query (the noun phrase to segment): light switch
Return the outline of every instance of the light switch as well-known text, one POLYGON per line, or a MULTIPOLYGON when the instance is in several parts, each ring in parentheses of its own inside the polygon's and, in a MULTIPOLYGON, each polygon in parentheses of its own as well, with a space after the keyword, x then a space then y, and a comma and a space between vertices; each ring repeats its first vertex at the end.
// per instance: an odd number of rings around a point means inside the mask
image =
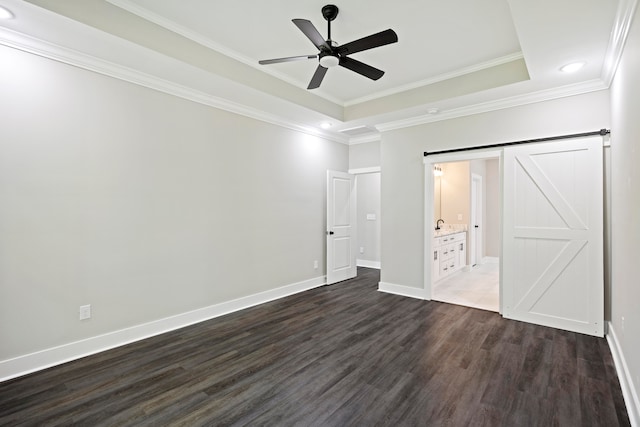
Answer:
POLYGON ((376 220, 376 214, 374 213, 370 213, 366 215, 366 219, 368 220, 372 220, 372 221, 376 220))
POLYGON ((462 214, 458 214, 457 216, 457 220, 460 221, 462 220, 463 216, 462 214))
POLYGON ((91 305, 84 305, 79 307, 79 320, 83 320, 90 319, 91 317, 91 305))

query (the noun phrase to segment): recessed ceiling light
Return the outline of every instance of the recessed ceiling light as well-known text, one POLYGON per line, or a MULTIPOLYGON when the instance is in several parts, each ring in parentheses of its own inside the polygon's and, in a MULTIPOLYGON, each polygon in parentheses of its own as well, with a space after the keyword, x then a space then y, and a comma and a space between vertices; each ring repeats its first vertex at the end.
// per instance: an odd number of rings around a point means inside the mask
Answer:
POLYGON ((582 68, 585 64, 585 62, 574 62, 576 63, 572 63, 562 66, 559 70, 566 73, 570 73, 575 72, 582 68))
POLYGON ((324 129, 328 129, 332 127, 332 124, 328 122, 324 122, 320 124, 320 127, 324 129))
POLYGON ((9 10, 2 6, 0 6, 0 19, 10 19, 14 18, 14 17, 13 13, 9 10))

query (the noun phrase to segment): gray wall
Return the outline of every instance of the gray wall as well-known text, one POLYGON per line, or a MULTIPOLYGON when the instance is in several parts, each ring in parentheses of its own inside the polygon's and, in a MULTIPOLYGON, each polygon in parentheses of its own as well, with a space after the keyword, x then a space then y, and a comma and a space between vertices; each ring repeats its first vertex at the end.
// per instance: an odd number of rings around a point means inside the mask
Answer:
POLYGON ((380 280, 385 283, 418 288, 424 288, 424 175, 423 152, 451 148, 480 145, 589 131, 608 128, 610 122, 609 93, 607 90, 502 110, 385 132, 381 145, 382 172, 381 196, 382 236, 381 260, 383 267, 380 280))
POLYGON ((349 169, 356 169, 378 167, 381 165, 380 158, 380 142, 378 141, 351 145, 349 147, 349 169))
MULTIPOLYGON (((610 154, 611 160, 611 219, 609 223, 611 232, 611 319, 614 331, 627 363, 630 385, 635 391, 636 399, 640 396, 640 281, 638 277, 638 256, 640 245, 640 123, 639 119, 640 107, 640 20, 640 9, 636 9, 633 23, 627 40, 622 59, 611 88, 612 129, 610 154)), ((636 422, 640 422, 640 414, 636 413, 636 422)), ((635 410, 640 411, 640 405, 635 410)))
POLYGON ((229 113, 5 47, 0 47, 2 74, 0 81, 0 202, 0 361, 222 302, 322 276, 325 262, 326 169, 348 170, 348 146, 229 113), (78 322, 78 306, 92 303, 93 318, 86 322, 78 322), (314 270, 313 261, 318 259, 320 268, 314 270))

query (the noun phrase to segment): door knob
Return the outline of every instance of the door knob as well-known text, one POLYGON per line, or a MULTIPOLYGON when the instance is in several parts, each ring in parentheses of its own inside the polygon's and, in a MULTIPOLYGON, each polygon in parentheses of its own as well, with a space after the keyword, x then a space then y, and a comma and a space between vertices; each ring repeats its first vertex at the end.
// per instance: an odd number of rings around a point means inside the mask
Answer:
POLYGON ((479 225, 476 225, 473 227, 478 228, 479 228, 479 225))
POLYGON ((328 231, 327 233, 328 235, 332 235, 335 233, 332 231, 328 231))

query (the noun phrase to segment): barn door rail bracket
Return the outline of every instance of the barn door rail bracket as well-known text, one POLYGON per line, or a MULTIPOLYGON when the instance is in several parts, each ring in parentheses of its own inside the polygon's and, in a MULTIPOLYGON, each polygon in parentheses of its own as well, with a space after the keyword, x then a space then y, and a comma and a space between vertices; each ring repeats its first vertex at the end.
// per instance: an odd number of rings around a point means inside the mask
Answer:
POLYGON ((544 142, 549 141, 582 137, 593 136, 599 135, 604 136, 609 135, 611 131, 603 128, 597 131, 583 133, 555 136, 535 139, 516 141, 477 146, 434 151, 429 152, 427 151, 424 152, 424 157, 432 155, 444 154, 477 150, 510 146, 532 143, 544 142))

